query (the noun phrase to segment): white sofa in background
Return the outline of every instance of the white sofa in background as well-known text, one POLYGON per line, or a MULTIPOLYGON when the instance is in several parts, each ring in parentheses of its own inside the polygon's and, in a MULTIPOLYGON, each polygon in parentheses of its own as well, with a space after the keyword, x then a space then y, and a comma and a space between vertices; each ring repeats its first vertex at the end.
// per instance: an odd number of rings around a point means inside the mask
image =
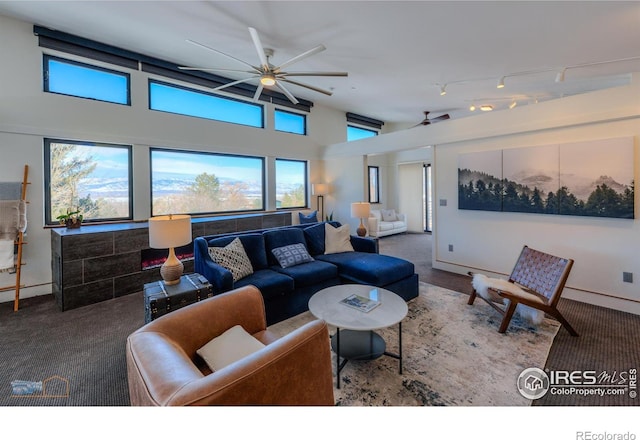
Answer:
POLYGON ((370 211, 370 216, 368 219, 368 232, 371 237, 382 237, 407 231, 407 223, 405 214, 396 213, 394 209, 389 209, 373 210, 370 211))

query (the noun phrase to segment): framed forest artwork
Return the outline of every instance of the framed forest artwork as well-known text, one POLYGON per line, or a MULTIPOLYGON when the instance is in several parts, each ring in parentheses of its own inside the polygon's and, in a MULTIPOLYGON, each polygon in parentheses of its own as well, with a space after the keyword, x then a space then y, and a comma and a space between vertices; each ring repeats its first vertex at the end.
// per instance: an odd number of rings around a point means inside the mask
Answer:
POLYGON ((593 141, 481 152, 460 155, 458 169, 459 209, 605 217, 634 219, 634 137, 626 137, 593 141))

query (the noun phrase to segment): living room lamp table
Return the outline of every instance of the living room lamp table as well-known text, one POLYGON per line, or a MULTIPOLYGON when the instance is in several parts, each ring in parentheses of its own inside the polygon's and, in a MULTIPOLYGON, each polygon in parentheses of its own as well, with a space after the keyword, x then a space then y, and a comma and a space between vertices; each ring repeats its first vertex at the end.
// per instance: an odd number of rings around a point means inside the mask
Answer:
POLYGON ((316 318, 325 320, 328 324, 336 327, 336 331, 331 338, 331 346, 336 355, 336 386, 340 389, 340 372, 349 360, 372 360, 384 355, 392 357, 399 360, 399 374, 402 374, 402 320, 407 315, 408 309, 406 302, 399 296, 388 290, 373 286, 353 284, 330 286, 313 295, 309 301, 309 310, 316 318), (371 291, 381 304, 367 312, 353 308, 340 302, 353 294, 369 299, 371 291), (391 353, 386 351, 386 344, 384 340, 375 330, 386 328, 398 323, 398 353, 391 353))

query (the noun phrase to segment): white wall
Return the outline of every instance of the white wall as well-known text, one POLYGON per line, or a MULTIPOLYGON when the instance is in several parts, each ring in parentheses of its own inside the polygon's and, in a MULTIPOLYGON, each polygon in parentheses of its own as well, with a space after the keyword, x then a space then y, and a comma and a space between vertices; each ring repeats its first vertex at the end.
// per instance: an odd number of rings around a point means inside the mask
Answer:
MULTIPOLYGON (((263 156, 267 158, 267 209, 275 209, 274 161, 276 157, 309 160, 310 182, 324 181, 323 149, 326 145, 346 141, 346 120, 344 112, 318 106, 313 107, 308 118, 308 137, 274 131, 272 119, 273 105, 266 104, 266 129, 259 129, 148 110, 147 81, 151 75, 142 72, 123 69, 131 75, 132 103, 130 107, 42 92, 42 56, 43 52, 88 62, 95 65, 103 64, 38 47, 32 24, 0 16, 0 57, 3 67, 0 71, 0 181, 21 181, 23 165, 28 164, 31 168, 30 177, 28 219, 28 244, 24 249, 24 259, 27 263, 23 271, 23 280, 27 286, 22 292, 22 297, 51 293, 51 272, 50 231, 44 228, 43 151, 43 139, 47 137, 133 145, 134 189, 134 218, 143 222, 150 214, 149 147, 154 146, 183 149, 263 156)), ((0 273, 0 287, 14 283, 15 277, 0 273)), ((13 291, 0 293, 0 302, 13 300, 13 291)), ((316 197, 310 197, 311 205, 315 207, 316 197)))
POLYGON ((457 210, 457 156, 463 153, 630 136, 634 138, 635 181, 638 183, 640 154, 638 144, 640 133, 640 74, 634 74, 630 85, 492 113, 484 114, 408 130, 403 130, 346 144, 329 145, 324 156, 330 160, 363 154, 400 154, 406 150, 414 151, 426 145, 433 145, 434 201, 434 230, 433 267, 463 274, 470 270, 495 275, 507 275, 511 271, 523 244, 576 260, 564 293, 568 298, 640 314, 640 253, 640 202, 636 194, 636 220, 629 220, 528 214, 463 211, 457 210), (634 273, 634 283, 622 283, 622 271, 634 273), (447 200, 447 207, 438 206, 441 199, 447 200), (448 244, 453 244, 454 252, 448 252, 448 244))

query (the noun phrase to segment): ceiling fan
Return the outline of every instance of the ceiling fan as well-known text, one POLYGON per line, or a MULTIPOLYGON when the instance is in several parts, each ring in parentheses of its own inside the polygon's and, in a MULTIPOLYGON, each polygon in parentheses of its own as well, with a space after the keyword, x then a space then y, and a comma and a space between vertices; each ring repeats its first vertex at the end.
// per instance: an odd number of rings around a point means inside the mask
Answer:
POLYGON ((423 125, 424 126, 432 124, 432 123, 450 119, 449 113, 445 113, 439 116, 434 117, 430 117, 429 114, 432 113, 428 111, 424 111, 424 116, 425 114, 424 120, 419 123, 410 128, 412 128, 423 125))
POLYGON ((348 76, 348 72, 292 72, 284 70, 295 63, 326 49, 325 45, 319 45, 288 60, 277 66, 271 64, 270 59, 274 53, 274 49, 264 48, 257 32, 254 28, 249 27, 249 31, 258 55, 260 63, 258 66, 250 64, 233 56, 192 40, 187 40, 187 42, 222 55, 245 65, 247 69, 243 70, 216 68, 179 66, 179 69, 184 70, 214 71, 242 73, 250 74, 246 78, 230 82, 215 88, 212 90, 219 90, 242 83, 249 82, 255 79, 259 79, 258 86, 253 97, 254 102, 259 99, 264 87, 276 86, 293 104, 298 104, 298 101, 283 83, 291 84, 331 96, 332 92, 291 79, 290 77, 321 76, 327 76, 344 77, 348 76))

